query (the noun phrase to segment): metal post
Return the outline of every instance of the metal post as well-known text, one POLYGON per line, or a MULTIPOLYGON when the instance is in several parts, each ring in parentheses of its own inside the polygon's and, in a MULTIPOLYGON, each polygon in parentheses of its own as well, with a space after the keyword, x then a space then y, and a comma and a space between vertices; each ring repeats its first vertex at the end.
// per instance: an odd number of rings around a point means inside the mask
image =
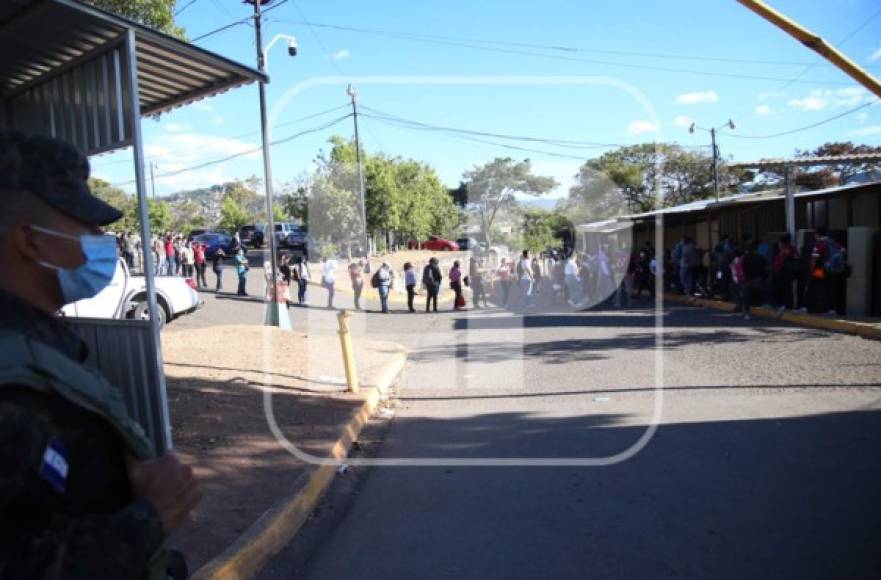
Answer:
MULTIPOLYGON (((273 207, 273 191, 266 104, 265 83, 261 78, 258 84, 260 107, 265 190, 271 271, 273 291, 271 295, 275 298, 268 305, 265 324, 269 326, 277 326, 286 330, 291 330, 290 320, 285 305, 279 303, 278 298, 276 241, 273 207)), ((258 70, 265 75, 265 63, 262 40, 261 19, 261 0, 252 0, 254 5, 254 22, 258 63, 258 70)))
POLYGON ((359 186, 360 206, 363 231, 363 237, 364 249, 367 259, 366 261, 365 272, 370 274, 370 245, 368 239, 368 231, 366 215, 366 209, 365 190, 362 161, 361 158, 359 133, 358 124, 357 99, 357 94, 353 86, 349 85, 347 91, 351 99, 353 113, 355 142, 356 148, 356 160, 358 167, 359 186))
POLYGON ((160 397, 160 419, 163 430, 163 437, 165 448, 156 451, 171 451, 172 441, 163 361, 161 351, 160 330, 154 278, 149 212, 146 195, 145 169, 141 128, 141 115, 139 99, 139 87, 137 70, 136 39, 134 29, 128 28, 126 37, 127 71, 126 80, 130 107, 135 176, 141 237, 144 254, 144 271, 150 320, 151 333, 155 346, 158 383, 157 387, 160 397))
POLYGON ((352 346, 349 325, 351 314, 346 309, 338 313, 339 333, 341 343, 342 353, 348 388, 349 393, 359 393, 359 384, 357 372, 352 346))
POLYGON ((796 224, 795 213, 794 190, 794 181, 792 167, 791 165, 784 166, 785 190, 785 205, 786 229, 792 239, 792 243, 796 244, 796 224))
POLYGON ((715 201, 719 202, 719 191, 718 168, 718 152, 716 144, 716 128, 711 129, 713 162, 712 168, 714 187, 715 201))

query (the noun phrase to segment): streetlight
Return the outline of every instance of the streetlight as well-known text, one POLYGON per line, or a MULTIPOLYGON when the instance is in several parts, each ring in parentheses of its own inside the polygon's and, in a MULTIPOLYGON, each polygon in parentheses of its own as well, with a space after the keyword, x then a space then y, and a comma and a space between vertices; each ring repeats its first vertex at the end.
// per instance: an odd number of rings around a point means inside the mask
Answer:
POLYGON ((694 134, 697 129, 711 133, 713 156, 713 163, 712 168, 713 172, 714 190, 716 202, 719 201, 718 157, 718 149, 716 145, 716 130, 727 127, 733 130, 736 128, 732 120, 729 119, 729 121, 719 127, 707 129, 696 125, 696 123, 692 123, 689 129, 689 133, 694 134))
MULTIPOLYGON (((258 84, 259 92, 263 156, 266 204, 272 284, 272 302, 268 305, 265 321, 266 326, 275 326, 285 330, 292 330, 289 316, 285 305, 280 303, 278 293, 276 241, 273 207, 273 199, 274 195, 272 181, 265 87, 266 82, 261 78, 258 84)), ((276 35, 265 49, 263 49, 261 22, 261 5, 272 0, 244 0, 254 6, 254 22, 258 68, 261 73, 266 73, 266 60, 269 49, 280 39, 288 39, 288 52, 291 57, 296 56, 298 50, 296 40, 293 36, 281 35, 276 35)))
POLYGON ((358 167, 359 187, 361 217, 363 230, 363 240, 364 250, 367 258, 365 269, 366 274, 370 272, 370 254, 367 227, 366 214, 365 191, 362 162, 361 158, 359 133, 358 128, 357 93, 355 88, 352 84, 348 84, 346 91, 347 95, 350 97, 353 111, 354 127, 356 151, 356 159, 358 167))

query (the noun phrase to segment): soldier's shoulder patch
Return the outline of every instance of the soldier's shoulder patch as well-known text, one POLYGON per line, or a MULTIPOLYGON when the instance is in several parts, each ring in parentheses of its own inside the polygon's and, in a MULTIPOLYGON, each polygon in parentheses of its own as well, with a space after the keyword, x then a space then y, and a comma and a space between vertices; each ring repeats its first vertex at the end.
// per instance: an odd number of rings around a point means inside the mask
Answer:
POLYGON ((61 493, 65 492, 68 472, 67 451, 61 440, 53 436, 48 442, 44 452, 40 469, 40 475, 56 492, 61 493))

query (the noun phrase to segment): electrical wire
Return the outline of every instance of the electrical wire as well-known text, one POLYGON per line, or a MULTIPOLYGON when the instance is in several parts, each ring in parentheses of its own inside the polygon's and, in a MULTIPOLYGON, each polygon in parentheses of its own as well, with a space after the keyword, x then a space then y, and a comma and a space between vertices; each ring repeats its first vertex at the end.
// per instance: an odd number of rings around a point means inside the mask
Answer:
POLYGON ((742 139, 767 139, 785 136, 815 128, 854 113, 879 102, 881 98, 877 98, 873 100, 862 104, 854 108, 834 116, 818 122, 802 127, 777 133, 764 135, 746 135, 738 133, 725 132, 719 131, 720 134, 730 137, 742 139))
MULTIPOLYGON (((274 125, 272 129, 277 129, 322 116, 344 109, 349 108, 350 104, 345 104, 333 108, 295 119, 274 125)), ((162 158, 189 152, 201 149, 204 145, 197 147, 192 147, 176 149, 152 156, 149 161, 159 158, 162 158)), ((238 139, 258 135, 262 132, 258 130, 231 136, 226 136, 220 135, 214 137, 226 139, 238 139)), ((125 163, 130 163, 130 159, 120 159, 122 160, 109 161, 101 164, 102 167, 110 166, 125 163)))
MULTIPOLYGON (((262 151, 262 147, 256 147, 220 158, 211 160, 192 166, 156 175, 153 177, 160 178, 171 177, 229 161, 241 157, 262 151)), ((270 142, 270 146, 280 145, 291 141, 306 135, 325 130, 338 124, 344 120, 353 117, 351 113, 345 115, 319 126, 311 128, 277 140, 270 142)), ((136 179, 112 184, 115 188, 136 183, 136 179)))
MULTIPOLYGON (((601 54, 606 55, 645 58, 651 58, 737 64, 751 64, 775 66, 806 66, 812 63, 800 62, 718 57, 694 55, 643 52, 577 47, 520 42, 505 40, 461 37, 367 28, 292 20, 279 20, 286 22, 343 31, 405 39, 415 39, 419 38, 459 42, 477 43, 545 50, 555 52, 601 54)), ((876 66, 871 68, 881 68, 881 66, 876 66)))
POLYGON ((174 12, 175 17, 179 15, 183 12, 188 8, 194 4, 197 0, 191 0, 188 2, 183 6, 174 12))

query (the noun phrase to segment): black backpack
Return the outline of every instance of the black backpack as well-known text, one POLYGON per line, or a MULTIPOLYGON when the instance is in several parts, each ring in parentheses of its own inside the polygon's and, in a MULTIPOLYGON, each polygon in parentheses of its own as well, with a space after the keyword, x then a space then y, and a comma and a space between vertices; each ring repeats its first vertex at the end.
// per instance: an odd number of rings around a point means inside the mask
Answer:
POLYGON ((371 287, 374 288, 378 288, 380 285, 379 270, 377 270, 372 276, 370 281, 371 283, 371 287))

